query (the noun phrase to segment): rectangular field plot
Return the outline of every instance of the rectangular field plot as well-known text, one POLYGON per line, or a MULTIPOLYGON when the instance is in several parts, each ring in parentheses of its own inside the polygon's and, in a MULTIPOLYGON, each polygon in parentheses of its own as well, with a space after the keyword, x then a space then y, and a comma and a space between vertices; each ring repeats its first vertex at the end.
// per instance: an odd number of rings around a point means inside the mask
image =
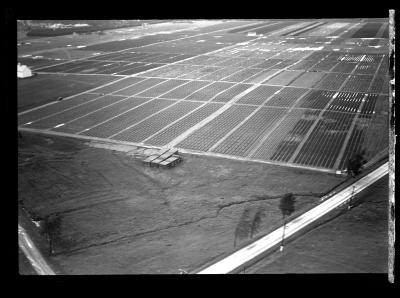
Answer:
POLYGON ((131 68, 127 70, 121 72, 117 72, 116 74, 121 75, 131 75, 140 73, 151 69, 156 68, 162 65, 163 64, 158 64, 154 63, 152 64, 147 64, 136 66, 138 67, 131 68))
POLYGON ((134 124, 155 113, 171 105, 176 102, 169 100, 154 99, 136 108, 132 109, 109 120, 93 127, 88 130, 79 134, 96 137, 105 138, 109 137, 134 124))
POLYGON ((350 73, 356 68, 357 64, 358 63, 352 62, 339 62, 336 66, 331 69, 331 72, 349 73, 350 73))
POLYGON ((242 68, 227 67, 223 67, 225 68, 222 68, 213 72, 200 77, 201 80, 205 80, 218 81, 237 72, 242 70, 242 68))
POLYGON ((184 116, 202 104, 198 102, 183 101, 185 102, 179 102, 173 105, 151 117, 131 127, 112 137, 112 139, 133 142, 140 142, 153 135, 162 129, 167 125, 175 121, 184 116))
POLYGON ((119 96, 105 95, 107 96, 102 96, 75 107, 63 111, 39 120, 32 122, 34 123, 23 125, 27 127, 42 129, 49 129, 73 120, 101 108, 124 99, 124 98, 119 96))
POLYGON ((373 78, 373 76, 367 75, 350 75, 348 80, 346 82, 342 89, 342 91, 361 92, 367 92, 369 88, 371 82, 373 78))
MULTIPOLYGON (((285 60, 284 60, 277 64, 272 67, 275 69, 282 69, 286 68, 290 66, 296 62, 296 60, 292 59, 287 59, 285 60)), ((256 67, 258 66, 254 66, 252 67, 256 67)))
POLYGON ((243 83, 250 83, 254 84, 261 83, 267 80, 279 71, 280 70, 274 69, 268 69, 270 70, 265 70, 260 72, 253 76, 243 81, 243 83))
POLYGON ((40 119, 62 111, 85 103, 101 96, 97 94, 89 94, 85 93, 71 98, 63 101, 54 102, 54 103, 25 113, 18 116, 18 125, 26 124, 32 121, 40 119))
POLYGON ((362 27, 351 36, 351 38, 374 38, 378 32, 382 25, 382 23, 365 23, 362 27))
POLYGON ((81 61, 68 61, 70 62, 62 63, 57 65, 46 67, 39 70, 42 72, 67 72, 68 70, 78 66, 83 62, 81 61))
POLYGON ((375 114, 372 115, 370 124, 365 131, 365 135, 363 143, 361 148, 366 150, 365 159, 369 160, 375 157, 379 153, 383 151, 388 151, 388 147, 389 137, 387 133, 382 133, 383 131, 387 132, 389 129, 389 123, 387 115, 379 115, 375 114))
POLYGON ((189 81, 172 79, 164 82, 144 91, 137 94, 137 96, 144 97, 156 97, 161 95, 169 91, 174 88, 187 83, 189 81))
POLYGON ((181 86, 176 88, 169 92, 164 94, 161 96, 162 98, 175 99, 182 99, 188 96, 199 89, 206 86, 207 85, 211 84, 211 82, 203 81, 189 81, 189 82, 181 86))
POLYGON ((234 74, 229 76, 222 79, 222 81, 233 82, 242 82, 254 76, 262 71, 262 69, 248 68, 249 69, 244 69, 234 74))
POLYGON ((303 60, 293 65, 288 68, 290 70, 301 70, 306 71, 308 70, 316 64, 318 63, 318 60, 303 60))
POLYGON ((345 112, 351 112, 356 113, 365 95, 362 93, 358 93, 340 92, 327 107, 326 110, 332 111, 345 112))
POLYGON ((323 109, 333 97, 335 93, 335 92, 331 91, 317 90, 312 90, 296 104, 296 107, 303 108, 319 109, 323 109))
POLYGON ((348 76, 347 74, 337 73, 328 73, 313 87, 317 89, 330 90, 335 90, 333 91, 339 90, 342 85, 347 78, 348 76))
POLYGON ((90 92, 94 93, 105 94, 109 94, 114 92, 128 87, 137 83, 145 80, 145 78, 135 77, 128 77, 130 78, 125 78, 114 83, 106 85, 106 86, 95 89, 90 92))
POLYGON ((127 63, 127 64, 100 71, 99 73, 110 74, 123 74, 123 72, 128 71, 136 70, 138 68, 143 66, 145 64, 141 63, 133 62, 135 63, 127 63))
POLYGON ((131 64, 125 65, 127 64, 105 62, 101 65, 97 66, 94 68, 90 70, 86 71, 86 73, 106 74, 112 74, 116 72, 120 69, 124 70, 124 66, 126 70, 127 69, 133 66, 131 64))
POLYGON ((200 90, 193 93, 184 99, 186 100, 207 101, 211 99, 219 93, 220 93, 236 84, 235 83, 221 82, 216 82, 201 89, 200 90))
POLYGON ((363 149, 366 152, 368 148, 364 148, 364 142, 366 138, 367 132, 372 121, 371 115, 360 115, 357 119, 353 130, 349 139, 349 141, 345 149, 343 156, 340 161, 338 168, 339 170, 343 170, 347 168, 347 161, 351 158, 356 154, 361 153, 363 149))
POLYGON ((279 63, 285 60, 281 59, 276 59, 272 58, 265 61, 255 65, 252 67, 268 69, 272 68, 279 63))
POLYGON ((266 101, 265 106, 287 107, 291 106, 294 102, 304 94, 309 91, 309 89, 299 88, 288 87, 284 87, 276 94, 266 101))
POLYGON ((294 163, 323 168, 332 168, 334 165, 349 129, 352 121, 355 115, 354 113, 341 113, 330 111, 323 112, 322 118, 318 122, 315 127, 294 159, 294 163))
POLYGON ((212 73, 222 68, 218 67, 206 66, 208 67, 203 67, 199 69, 192 72, 190 72, 184 75, 179 77, 181 79, 198 79, 204 76, 212 73))
POLYGON ((208 103, 189 114, 182 119, 181 119, 144 142, 147 144, 153 145, 162 146, 166 145, 178 137, 186 131, 203 120, 222 107, 224 105, 217 103, 208 103))
POLYGON ((369 92, 374 93, 388 94, 389 92, 389 76, 377 75, 374 79, 369 89, 369 92))
POLYGON ((237 84, 232 87, 221 93, 220 93, 211 100, 214 102, 227 102, 233 99, 240 94, 252 86, 251 84, 237 84))
POLYGON ((288 162, 299 145, 303 140, 309 130, 318 117, 318 111, 301 110, 295 109, 285 116, 280 124, 264 141, 252 155, 252 157, 263 160, 269 160, 283 162, 288 162))
POLYGON ((240 106, 236 105, 229 108, 205 125, 191 134, 178 144, 177 147, 194 150, 202 151, 206 151, 248 116, 254 111, 255 107, 249 106, 240 106))
POLYGON ((257 87, 239 99, 236 103, 243 104, 250 104, 259 105, 263 103, 264 102, 282 87, 261 85, 257 87))
POLYGON ((310 68, 311 71, 322 71, 327 72, 329 71, 335 66, 339 63, 337 60, 328 59, 324 59, 315 65, 310 68))
POLYGON ((78 133, 89 129, 94 126, 99 124, 130 110, 152 99, 147 98, 138 98, 132 97, 124 98, 120 97, 121 100, 113 104, 88 114, 75 120, 69 122, 62 126, 51 129, 54 131, 69 133, 78 133))
POLYGON ((304 72, 298 71, 283 71, 278 74, 267 81, 263 82, 266 84, 273 85, 287 86, 288 85, 303 73, 304 72))
POLYGON ((167 81, 164 79, 159 79, 151 78, 139 82, 123 89, 117 91, 112 94, 114 94, 126 96, 131 96, 141 92, 154 86, 161 83, 167 81))
POLYGON ((379 63, 375 63, 365 62, 363 61, 358 64, 354 72, 354 74, 360 74, 373 75, 377 70, 379 66, 379 63))
POLYGON ((307 88, 311 88, 312 87, 324 77, 324 73, 318 72, 306 72, 302 74, 291 83, 290 82, 290 86, 301 87, 307 88))
POLYGON ((225 154, 246 157, 249 153, 254 145, 261 139, 282 116, 287 110, 283 108, 261 108, 241 125, 214 149, 210 151, 225 154))

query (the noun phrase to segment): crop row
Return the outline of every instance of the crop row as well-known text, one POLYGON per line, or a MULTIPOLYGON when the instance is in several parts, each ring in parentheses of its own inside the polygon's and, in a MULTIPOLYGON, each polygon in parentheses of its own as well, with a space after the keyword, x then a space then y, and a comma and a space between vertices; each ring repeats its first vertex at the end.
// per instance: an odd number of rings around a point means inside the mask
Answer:
POLYGON ((150 78, 152 79, 147 79, 127 87, 119 90, 113 93, 114 94, 127 96, 131 96, 143 91, 153 86, 161 83, 166 81, 164 79, 160 79, 150 78))
POLYGON ((342 89, 343 91, 358 92, 367 92, 369 88, 371 82, 373 78, 373 76, 365 75, 350 75, 348 80, 346 82, 342 89))
POLYGON ((134 109, 130 110, 111 119, 88 130, 81 133, 83 135, 105 138, 117 133, 126 128, 163 109, 176 102, 168 100, 154 99, 134 109))
POLYGON ((137 94, 137 96, 150 97, 156 97, 161 95, 171 90, 172 89, 184 84, 188 83, 188 81, 171 79, 172 80, 168 80, 148 89, 137 94))
POLYGON ((194 92, 206 86, 207 85, 211 84, 211 82, 203 81, 189 81, 189 82, 174 89, 169 92, 164 94, 161 96, 162 98, 175 99, 182 99, 188 96, 194 92))
POLYGON ((237 84, 223 92, 219 94, 212 99, 213 102, 227 102, 231 100, 236 96, 243 92, 252 86, 251 84, 237 84))
POLYGON ((64 111, 45 118, 34 122, 31 124, 25 126, 41 129, 48 129, 72 120, 85 115, 96 110, 123 99, 123 97, 108 95, 106 95, 87 102, 78 106, 69 109, 64 111))
POLYGON ((105 94, 109 94, 114 92, 128 87, 145 80, 145 78, 137 77, 128 77, 111 84, 109 84, 103 87, 101 87, 91 91, 93 93, 105 94))
POLYGON ((354 113, 339 113, 331 111, 325 111, 315 127, 307 139, 294 160, 294 163, 325 168, 332 168, 334 165, 337 157, 350 127, 352 121, 355 115, 354 113))
POLYGON ((309 89, 302 88, 284 87, 276 94, 271 97, 265 104, 267 106, 288 107, 292 105, 297 99, 309 90, 309 89))
POLYGON ((159 131, 167 125, 177 120, 190 112, 194 109, 200 106, 201 103, 197 102, 183 101, 185 102, 179 102, 173 105, 151 117, 136 125, 112 137, 112 139, 134 142, 140 142, 151 136, 159 131))
POLYGON ((209 148, 223 137, 250 114, 250 113, 254 111, 255 107, 249 106, 240 106, 236 105, 229 108, 205 125, 191 134, 181 142, 177 146, 182 148, 203 151, 207 151, 209 148))
POLYGON ((18 124, 20 125, 25 124, 38 119, 43 118, 70 108, 83 104, 100 96, 97 94, 91 94, 85 93, 80 95, 75 96, 67 100, 62 101, 58 101, 53 104, 42 107, 25 113, 18 116, 18 124))
POLYGON ((234 85, 234 83, 222 82, 215 82, 193 93, 184 99, 187 100, 192 100, 207 101, 209 100, 219 93, 223 91, 228 89, 234 85))
POLYGON ((252 148, 271 128, 282 116, 287 110, 283 108, 261 108, 247 120, 212 151, 225 154, 240 156, 246 157, 252 148))
POLYGON ((249 69, 244 69, 231 75, 224 78, 220 81, 235 82, 242 82, 245 80, 249 79, 262 71, 262 69, 256 68, 247 68, 249 69))
POLYGON ((348 76, 347 74, 339 73, 329 73, 319 81, 319 82, 313 87, 317 89, 330 90, 339 90, 343 83, 347 78, 348 76))
POLYGON ((67 123, 63 126, 51 129, 54 131, 57 131, 69 133, 77 133, 84 130, 99 124, 111 118, 119 115, 144 103, 150 100, 149 98, 141 98, 129 97, 127 98, 119 97, 121 100, 111 105, 90 113, 87 115, 67 123))
POLYGON ((280 87, 274 86, 270 86, 262 85, 257 87, 239 99, 236 103, 243 104, 252 104, 259 105, 261 104, 274 94, 274 93, 280 89, 280 87))
POLYGON ((335 92, 331 91, 319 90, 312 90, 296 104, 296 107, 304 108, 319 109, 323 109, 332 98, 335 93, 335 92))
POLYGON ((364 97, 364 93, 358 93, 340 92, 331 102, 327 107, 326 110, 332 111, 345 112, 353 112, 353 113, 357 112, 360 105, 364 97))
POLYGON ((254 153, 251 157, 264 160, 271 160, 287 162, 290 158, 299 144, 303 139, 308 130, 314 122, 320 111, 314 111, 294 109, 284 116, 282 121, 276 129, 275 128, 254 153))
POLYGON ((154 145, 163 146, 167 144, 182 134, 189 129, 203 120, 222 107, 222 104, 216 103, 209 103, 189 114, 182 119, 173 124, 169 127, 158 133, 146 141, 146 144, 154 145))

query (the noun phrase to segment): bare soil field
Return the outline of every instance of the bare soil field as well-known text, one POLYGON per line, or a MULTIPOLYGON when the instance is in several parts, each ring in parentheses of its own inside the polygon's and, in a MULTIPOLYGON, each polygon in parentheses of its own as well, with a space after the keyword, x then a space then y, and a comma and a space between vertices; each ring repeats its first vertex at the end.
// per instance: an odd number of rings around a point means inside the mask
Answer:
POLYGON ((184 155, 184 162, 172 169, 150 168, 122 152, 92 147, 80 140, 23 133, 23 137, 19 141, 19 202, 31 214, 57 222, 57 228, 52 234, 54 254, 49 257, 51 262, 56 262, 66 274, 77 274, 178 273, 178 269, 191 271, 208 262, 248 243, 253 238, 269 233, 281 223, 281 216, 278 205, 282 194, 293 191, 297 196, 295 216, 318 203, 319 196, 345 179, 328 174, 270 165, 201 156, 184 155))
POLYGON ((96 75, 88 75, 82 76, 70 74, 66 75, 61 75, 53 74, 49 75, 45 74, 40 74, 42 75, 18 80, 18 112, 21 112, 37 106, 43 105, 50 102, 55 101, 60 97, 65 97, 79 93, 102 85, 120 78, 116 77, 96 75))

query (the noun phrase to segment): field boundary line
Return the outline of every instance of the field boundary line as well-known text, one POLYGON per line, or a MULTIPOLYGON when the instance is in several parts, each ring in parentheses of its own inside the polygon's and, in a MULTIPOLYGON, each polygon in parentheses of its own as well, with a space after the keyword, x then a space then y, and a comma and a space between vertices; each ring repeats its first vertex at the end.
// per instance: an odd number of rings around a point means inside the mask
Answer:
MULTIPOLYGON (((304 97, 311 91, 307 91, 299 97, 285 113, 280 120, 279 120, 272 126, 270 130, 266 132, 264 136, 263 136, 254 144, 253 144, 252 148, 249 152, 246 157, 250 157, 254 155, 255 153, 266 140, 281 124, 289 115, 291 111, 295 109, 295 105, 304 97)), ((268 102, 269 98, 264 103, 264 104, 268 102)), ((280 92, 283 88, 279 90, 280 92)))
MULTIPOLYGON (((148 46, 165 42, 170 42, 187 38, 190 38, 202 35, 210 34, 216 32, 222 31, 225 30, 229 30, 227 29, 220 29, 214 31, 203 33, 197 34, 176 39, 161 41, 162 42, 157 42, 145 45, 146 46, 148 46)), ((136 46, 138 47, 134 47, 116 51, 108 52, 98 55, 90 57, 92 58, 98 56, 106 55, 109 54, 113 54, 131 50, 134 49, 144 47, 142 46, 136 46)), ((63 62, 58 64, 50 65, 51 66, 55 66, 62 65, 62 64, 74 61, 78 61, 87 59, 89 57, 83 57, 85 58, 81 58, 69 60, 67 62, 63 62)), ((104 43, 114 42, 120 40, 118 39, 116 40, 112 40, 98 43, 88 44, 84 45, 87 46, 98 45, 104 43)), ((53 51, 57 50, 74 49, 77 47, 65 48, 67 47, 62 47, 60 48, 52 49, 48 49, 53 51)), ((241 27, 256 24, 254 23, 249 23, 251 24, 236 26, 229 29, 230 30, 241 27)), ((149 35, 142 35, 137 38, 138 39, 149 35)), ((193 31, 193 29, 188 29, 186 30, 182 30, 185 31, 193 31)), ((35 69, 38 70, 46 67, 42 67, 35 69)))
MULTIPOLYGON (((78 135, 95 127, 103 124, 115 118, 131 111, 142 106, 143 105, 150 102, 154 100, 154 98, 146 98, 147 100, 141 104, 138 105, 125 111, 121 113, 106 119, 106 120, 100 122, 87 128, 77 132, 75 133, 78 135)), ((129 96, 128 98, 130 98, 129 96)))
MULTIPOLYGON (((140 143, 143 143, 144 145, 145 142, 153 137, 158 134, 161 133, 166 130, 171 126, 178 122, 186 117, 187 117, 196 111, 200 109, 206 105, 208 103, 206 102, 202 102, 204 103, 198 106, 200 107, 198 107, 186 114, 182 116, 176 120, 171 123, 167 125, 166 126, 155 133, 151 135, 145 139, 140 143)), ((196 101, 199 102, 201 101, 196 101)))
MULTIPOLYGON (((233 47, 237 45, 237 43, 235 43, 235 44, 224 47, 194 56, 167 64, 151 69, 128 76, 122 76, 121 80, 127 77, 133 76, 137 76, 148 71, 157 69, 166 65, 173 65, 178 63, 176 62, 181 62, 198 56, 205 55, 213 53, 224 50, 228 48, 233 47)), ((105 86, 109 84, 116 82, 120 80, 115 80, 115 81, 84 91, 83 92, 66 97, 64 100, 70 99, 71 98, 91 91, 105 86)), ((52 104, 56 103, 57 102, 52 102, 18 113, 18 115, 21 115, 26 113, 46 106, 52 104)), ((222 30, 218 30, 205 33, 199 34, 200 35, 211 34, 211 33, 225 30, 227 29, 220 29, 222 30)), ((135 48, 129 48, 131 49, 126 49, 118 51, 112 52, 109 53, 116 53, 126 51, 135 48)), ((86 58, 82 58, 80 59, 70 60, 64 63, 66 63, 73 61, 83 60, 86 58)), ((259 39, 259 37, 256 37, 256 38, 248 40, 247 42, 259 39)), ((194 36, 185 37, 180 39, 195 37, 198 36, 198 35, 194 35, 194 36)), ((242 26, 238 26, 230 28, 229 30, 240 27, 245 25, 240 25, 242 26)), ((247 25, 253 25, 251 24, 253 23, 249 24, 247 25)), ((168 40, 171 41, 175 41, 173 40, 168 40)), ((165 41, 163 42, 167 42, 169 41, 165 41)), ((39 70, 40 68, 36 69, 39 70)), ((50 73, 53 74, 55 73, 50 73)), ((90 74, 85 74, 88 75, 90 74)))
MULTIPOLYGON (((329 169, 293 164, 282 163, 280 162, 262 160, 258 159, 248 158, 210 152, 197 151, 175 147, 182 153, 186 153, 192 155, 215 157, 247 162, 252 162, 272 165, 293 168, 297 168, 301 169, 326 173, 334 174, 336 172, 329 169)), ((81 139, 91 141, 123 145, 140 147, 153 149, 174 148, 166 146, 158 146, 133 142, 123 141, 114 139, 94 137, 90 136, 46 130, 31 128, 24 128, 22 127, 17 129, 22 132, 36 133, 46 135, 68 137, 76 139, 81 139)))
MULTIPOLYGON (((257 112, 263 108, 264 107, 263 104, 260 104, 260 105, 256 107, 254 111, 252 112, 246 117, 238 124, 235 126, 224 136, 208 149, 207 151, 211 152, 212 151, 217 147, 244 124, 248 120, 257 112)), ((263 103, 268 100, 272 97, 279 91, 282 89, 279 89, 267 98, 263 103)), ((255 88, 252 88, 252 87, 244 91, 248 91, 248 92, 245 93, 247 94, 249 93, 258 87, 257 85, 255 88), (251 89, 250 91, 247 90, 251 89)), ((244 95, 240 96, 243 97, 244 95)))
MULTIPOLYGON (((63 123, 62 124, 62 125, 59 124, 51 128, 45 129, 47 130, 51 130, 51 129, 60 127, 64 126, 69 123, 77 120, 90 115, 97 112, 110 107, 116 104, 120 103, 129 99, 129 97, 127 96, 123 98, 121 97, 122 98, 112 103, 94 110, 90 111, 90 112, 76 118, 73 118, 63 123)), ((104 97, 106 96, 110 96, 111 95, 105 95, 104 97)))
MULTIPOLYGON (((96 89, 104 87, 111 84, 115 83, 124 79, 126 77, 123 77, 123 78, 109 82, 94 88, 78 93, 67 97, 63 98, 63 100, 67 100, 74 97, 81 95, 85 93, 90 93, 90 91, 92 91, 96 89)), ((22 115, 35 110, 57 103, 59 101, 53 101, 46 104, 26 110, 26 111, 19 112, 17 115, 22 115)))
POLYGON ((346 79, 344 80, 339 88, 328 102, 321 111, 317 117, 317 118, 307 132, 304 138, 300 143, 291 157, 288 161, 290 163, 294 163, 294 161, 302 148, 316 126, 318 122, 322 119, 322 115, 327 111, 327 108, 338 95, 341 92, 347 92, 345 91, 341 91, 349 80, 351 76, 357 68, 360 62, 357 62, 357 64, 350 74, 348 74, 346 79))
POLYGON ((334 169, 338 169, 340 163, 343 157, 345 150, 346 149, 351 136, 360 114, 361 110, 363 107, 365 103, 365 101, 368 95, 366 94, 365 94, 358 109, 359 112, 357 112, 352 120, 352 122, 346 134, 346 136, 344 140, 338 155, 335 162, 333 166, 334 169))
MULTIPOLYGON (((369 94, 370 93, 366 92, 361 103, 348 131, 346 135, 346 137, 344 141, 338 156, 333 167, 336 170, 339 166, 343 157, 345 150, 347 147, 351 135, 353 131, 362 109, 365 104, 367 98, 369 94)), ((378 71, 383 61, 383 56, 380 61, 379 65, 375 71, 374 75, 368 86, 367 90, 369 90, 378 74, 378 71)), ((371 123, 369 123, 368 128, 370 124, 371 126, 371 123)))

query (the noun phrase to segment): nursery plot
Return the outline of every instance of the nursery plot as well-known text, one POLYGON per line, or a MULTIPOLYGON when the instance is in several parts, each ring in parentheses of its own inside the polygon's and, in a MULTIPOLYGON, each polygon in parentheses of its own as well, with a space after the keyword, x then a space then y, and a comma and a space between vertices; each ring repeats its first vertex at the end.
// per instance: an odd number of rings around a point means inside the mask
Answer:
POLYGON ((254 144, 258 142, 282 116, 287 110, 283 108, 261 108, 235 130, 221 143, 217 147, 211 151, 219 153, 245 157, 248 155, 254 144))
POLYGON ((262 85, 257 87, 239 99, 236 103, 241 104, 248 104, 259 105, 263 103, 264 102, 276 92, 282 88, 275 86, 270 86, 262 85))
POLYGON ((291 157, 300 143, 304 138, 309 129, 316 120, 319 113, 318 111, 299 109, 292 109, 283 119, 279 126, 274 130, 270 134, 253 154, 252 157, 257 159, 281 161, 282 162, 287 162, 291 157))
POLYGON ((205 125, 191 134, 176 146, 181 148, 202 151, 206 151, 230 131, 237 125, 241 122, 254 111, 255 107, 251 106, 244 106, 234 105, 229 108, 205 125))
POLYGON ((300 98, 302 96, 309 91, 309 89, 301 88, 283 87, 285 88, 280 89, 279 92, 266 101, 265 105, 267 106, 288 107, 292 106, 294 102, 300 98))

